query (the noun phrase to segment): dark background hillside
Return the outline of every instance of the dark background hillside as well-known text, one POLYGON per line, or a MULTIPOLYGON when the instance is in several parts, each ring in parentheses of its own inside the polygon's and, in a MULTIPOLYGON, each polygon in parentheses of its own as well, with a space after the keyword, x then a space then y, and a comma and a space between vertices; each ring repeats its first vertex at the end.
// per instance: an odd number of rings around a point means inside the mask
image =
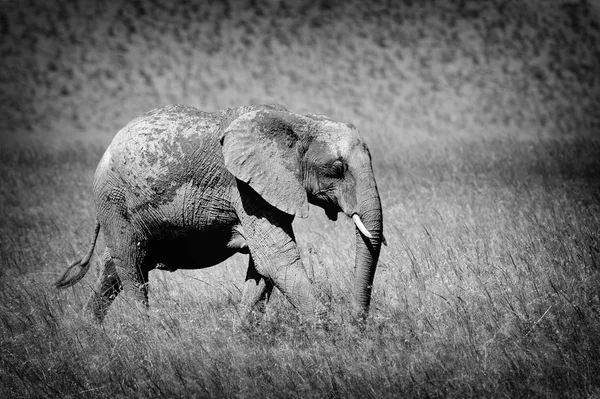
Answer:
POLYGON ((113 134, 137 114, 166 103, 185 103, 208 111, 255 102, 278 102, 299 113, 317 112, 357 123, 363 130, 405 135, 498 132, 527 136, 593 133, 600 128, 600 30, 595 8, 587 1, 478 1, 266 1, 115 1, 1 0, 0 5, 0 130, 3 138, 33 132, 48 136, 87 137, 113 134))

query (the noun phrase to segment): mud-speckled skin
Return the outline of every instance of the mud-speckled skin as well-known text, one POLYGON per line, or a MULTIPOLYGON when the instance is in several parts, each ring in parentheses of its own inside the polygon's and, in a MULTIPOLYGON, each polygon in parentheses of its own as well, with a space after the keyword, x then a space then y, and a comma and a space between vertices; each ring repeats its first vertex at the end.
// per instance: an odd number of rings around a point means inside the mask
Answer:
MULTIPOLYGON (((248 107, 216 113, 205 113, 191 107, 176 105, 153 110, 133 120, 116 135, 103 157, 96 171, 94 189, 99 222, 102 226, 113 226, 120 218, 133 229, 134 241, 144 241, 148 249, 148 264, 160 263, 169 270, 181 268, 200 268, 213 265, 222 261, 238 251, 247 253, 247 248, 238 233, 239 221, 230 200, 229 189, 235 186, 235 178, 225 170, 219 142, 223 126, 241 114, 255 108, 248 107)), ((115 231, 109 227, 102 229, 109 242, 120 240, 115 231)))
MULTIPOLYGON (((94 191, 98 225, 105 236, 106 250, 102 259, 103 269, 98 288, 87 305, 98 320, 103 320, 110 304, 122 289, 133 293, 140 303, 148 305, 148 272, 157 267, 168 270, 205 268, 221 262, 236 253, 250 254, 242 301, 243 314, 247 314, 276 287, 303 313, 322 319, 325 313, 303 266, 292 228, 293 217, 307 217, 309 202, 322 207, 330 218, 335 220, 339 212, 360 217, 369 234, 363 236, 357 229, 355 301, 360 314, 365 315, 368 309, 373 279, 383 236, 381 205, 366 144, 354 126, 334 121, 319 115, 296 115, 277 105, 253 105, 211 113, 180 105, 172 105, 153 110, 133 120, 117 134, 101 159, 94 177, 94 191)), ((88 267, 90 254, 70 267, 82 266, 76 277, 63 276, 57 286, 66 287, 81 279, 88 267)))

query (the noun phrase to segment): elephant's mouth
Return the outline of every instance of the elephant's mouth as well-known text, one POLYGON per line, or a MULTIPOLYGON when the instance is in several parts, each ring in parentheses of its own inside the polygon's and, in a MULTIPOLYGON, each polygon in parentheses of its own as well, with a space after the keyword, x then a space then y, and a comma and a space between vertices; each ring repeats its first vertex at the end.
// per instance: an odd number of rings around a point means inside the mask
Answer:
POLYGON ((325 212, 328 218, 333 221, 337 221, 338 215, 339 210, 338 210, 331 208, 324 208, 325 212))
POLYGON ((337 221, 338 217, 338 213, 342 211, 337 203, 337 199, 334 197, 320 193, 314 195, 309 194, 308 199, 311 204, 318 206, 322 208, 329 219, 333 221, 337 221))

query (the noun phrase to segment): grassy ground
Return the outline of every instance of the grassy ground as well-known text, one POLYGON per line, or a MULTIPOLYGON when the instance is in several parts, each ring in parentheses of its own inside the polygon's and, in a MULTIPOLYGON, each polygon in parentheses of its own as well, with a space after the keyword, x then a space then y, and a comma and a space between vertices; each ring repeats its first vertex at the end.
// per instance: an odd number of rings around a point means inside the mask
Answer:
POLYGON ((87 248, 94 217, 89 182, 102 149, 82 146, 57 154, 29 148, 2 154, 0 162, 2 210, 0 214, 0 258, 3 263, 0 294, 0 394, 4 397, 256 396, 269 397, 308 396, 335 397, 430 396, 592 396, 600 394, 600 267, 599 141, 456 140, 420 142, 376 157, 375 167, 383 199, 388 246, 383 252, 375 283, 371 317, 366 332, 357 331, 350 320, 349 297, 353 257, 351 221, 328 222, 319 208, 313 208, 309 219, 295 223, 302 254, 334 317, 330 332, 308 330, 280 294, 276 295, 265 318, 255 328, 240 329, 235 306, 239 300, 246 260, 242 255, 212 269, 171 273, 151 272, 151 319, 147 324, 128 305, 128 298, 120 296, 102 328, 89 323, 81 311, 94 285, 96 269, 79 285, 68 291, 56 292, 50 285, 68 263, 87 248))
POLYGON ((65 2, 35 1, 0 4, 0 300, 0 397, 466 397, 592 397, 600 395, 600 145, 598 132, 600 29, 587 2, 487 1, 373 2, 217 2, 209 7, 193 7, 185 2, 65 2), (51 283, 88 247, 95 217, 91 185, 94 169, 110 137, 128 120, 154 106, 177 101, 210 110, 254 102, 279 102, 297 113, 317 112, 358 125, 370 146, 383 204, 386 239, 375 281, 371 314, 366 331, 357 330, 350 319, 349 298, 353 260, 353 228, 350 220, 328 221, 317 207, 294 225, 304 261, 331 310, 333 322, 328 332, 308 329, 281 295, 275 295, 266 316, 253 328, 241 328, 236 310, 247 262, 242 255, 211 269, 170 273, 154 270, 150 276, 150 322, 139 317, 123 295, 116 300, 103 327, 91 324, 82 311, 99 275, 96 266, 73 290, 55 291, 51 283))

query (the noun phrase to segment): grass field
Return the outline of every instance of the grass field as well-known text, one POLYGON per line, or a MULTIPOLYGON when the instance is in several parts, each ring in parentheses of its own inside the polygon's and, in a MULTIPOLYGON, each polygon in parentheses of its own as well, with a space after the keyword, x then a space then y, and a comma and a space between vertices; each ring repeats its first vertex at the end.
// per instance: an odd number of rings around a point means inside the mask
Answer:
POLYGON ((127 297, 119 297, 103 327, 92 325, 81 312, 95 282, 97 269, 73 290, 57 292, 50 285, 70 260, 77 258, 87 246, 94 219, 90 182, 101 148, 79 146, 59 154, 28 148, 2 155, 0 165, 2 213, 0 258, 3 264, 0 295, 1 397, 110 397, 236 396, 257 397, 319 396, 330 397, 433 396, 592 396, 600 394, 600 238, 600 141, 533 141, 499 140, 425 141, 376 157, 375 168, 382 194, 388 247, 383 250, 375 284, 371 316, 366 332, 357 331, 350 320, 349 297, 353 258, 351 221, 328 222, 317 207, 312 209, 310 219, 296 222, 299 241, 306 264, 332 310, 333 324, 328 332, 304 328, 295 311, 277 294, 265 318, 254 328, 240 329, 236 312, 246 264, 242 255, 212 269, 170 273, 151 272, 151 316, 148 324, 127 305, 127 297))
POLYGON ((600 170, 599 105, 600 31, 584 2, 541 2, 464 1, 405 2, 388 10, 386 1, 364 2, 238 2, 194 8, 180 2, 98 3, 74 0, 68 8, 51 1, 31 1, 0 7, 0 21, 8 22, 0 41, 0 264, 0 397, 170 397, 600 397, 600 170), (138 315, 122 294, 116 301, 102 327, 91 323, 82 310, 98 278, 98 258, 83 282, 66 291, 56 291, 51 283, 88 248, 95 217, 92 193, 93 172, 111 136, 127 121, 156 105, 177 101, 210 110, 254 102, 277 102, 299 113, 319 112, 357 125, 370 147, 383 205, 386 240, 376 275, 370 316, 365 331, 356 328, 350 314, 354 232, 351 220, 328 221, 322 210, 312 207, 309 218, 294 223, 304 262, 333 317, 329 331, 309 329, 281 295, 275 294, 264 317, 253 327, 241 327, 237 312, 247 261, 241 254, 213 268, 198 271, 150 272, 150 320, 138 315))

